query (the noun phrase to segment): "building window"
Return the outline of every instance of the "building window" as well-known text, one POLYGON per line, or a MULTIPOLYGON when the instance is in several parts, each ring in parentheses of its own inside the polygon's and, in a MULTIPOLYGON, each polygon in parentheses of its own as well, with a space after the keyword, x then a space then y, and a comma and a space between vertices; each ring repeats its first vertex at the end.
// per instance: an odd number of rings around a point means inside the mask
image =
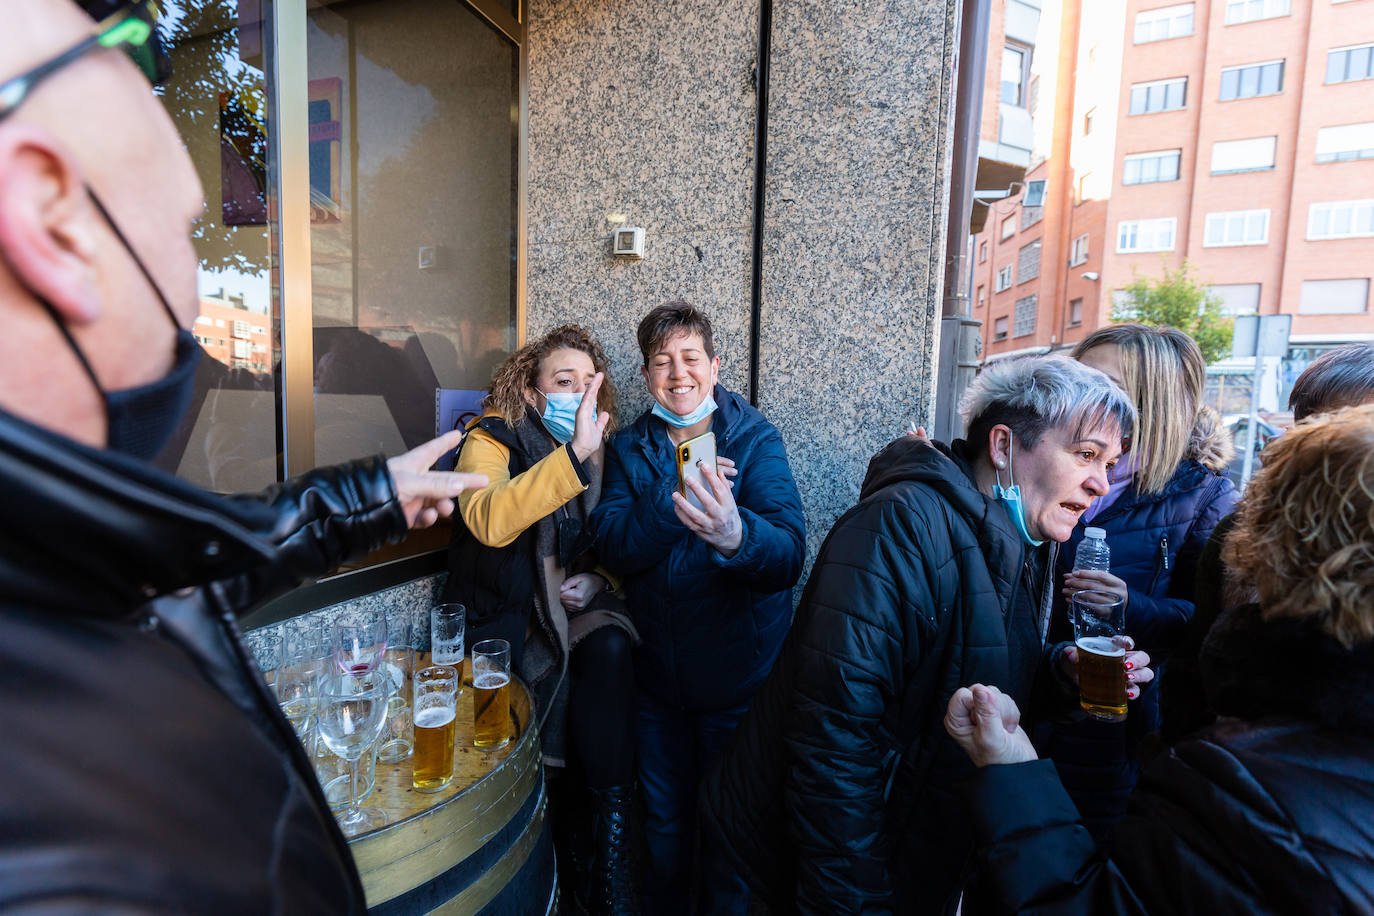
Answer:
POLYGON ((1267 208, 1254 210, 1230 211, 1207 213, 1205 219, 1204 247, 1221 247, 1261 245, 1267 244, 1267 238, 1270 212, 1267 208))
POLYGON ((1176 218, 1166 218, 1128 221, 1123 221, 1118 224, 1117 253, 1168 252, 1174 250, 1176 218))
POLYGON ((1280 60, 1257 64, 1226 68, 1221 71, 1220 101, 1224 101, 1276 94, 1282 92, 1285 61, 1280 60))
POLYGON ((979 250, 978 263, 982 263, 986 262, 988 255, 988 241, 983 241, 980 245, 979 250))
POLYGON ((1374 78, 1374 43, 1364 45, 1334 49, 1328 52, 1328 59, 1325 82, 1329 84, 1374 78))
POLYGON ((1302 282, 1299 314, 1365 314, 1368 310, 1369 288, 1369 278, 1354 279, 1312 280, 1302 282))
POLYGON ((979 285, 976 290, 976 307, 981 308, 985 305, 986 297, 986 293, 985 286, 979 285))
POLYGON ((1012 284, 1012 276, 1013 268, 1010 264, 998 270, 995 281, 994 292, 1000 292, 1009 288, 1012 284))
POLYGON ((1008 318, 1005 315, 994 320, 994 341, 1001 341, 1007 339, 1008 335, 1008 318))
POLYGON ((1083 121, 1083 135, 1086 137, 1092 133, 1096 112, 1095 107, 1085 113, 1083 121))
POLYGON ((1186 104, 1187 77, 1166 80, 1133 84, 1131 88, 1129 111, 1129 115, 1136 115, 1183 109, 1186 104))
POLYGON ((1310 207, 1307 240, 1322 240, 1365 237, 1374 237, 1374 199, 1313 203, 1310 207))
POLYGON ((1036 327, 1037 305, 1037 295, 1033 294, 1017 300, 1014 305, 1013 337, 1022 337, 1034 333, 1036 327))
POLYGON ((1087 262, 1089 251, 1089 234, 1084 234, 1072 240, 1069 266, 1077 266, 1087 262))
POLYGON ((1069 314, 1069 326, 1077 326, 1082 324, 1083 302, 1083 298, 1076 298, 1070 301, 1069 314))
POLYGON ((1173 181, 1178 180, 1181 155, 1181 149, 1128 155, 1124 158, 1122 184, 1127 185, 1173 181))
POLYGON ((1213 144, 1211 162, 1211 173, 1215 175, 1237 173, 1271 169, 1275 168, 1276 138, 1272 136, 1229 141, 1220 141, 1213 144))
POLYGON ((1087 200, 1091 183, 1092 172, 1084 172, 1078 179, 1078 189, 1077 202, 1081 203, 1087 200))
POLYGON ((1001 102, 1020 107, 1026 107, 1027 99, 1026 89, 1029 83, 1029 73, 1031 57, 1031 49, 1009 43, 1003 48, 1000 96, 1001 102))
POLYGON ((1038 278, 1040 274, 1042 245, 1041 240, 1037 240, 1024 246, 1019 249, 1017 263, 1017 283, 1023 283, 1038 278))
POLYGON ((1014 214, 1002 220, 1000 231, 1000 239, 1004 240, 1008 239, 1016 233, 1016 217, 1014 214))
POLYGON ((1290 0, 1228 0, 1225 13, 1225 25, 1238 24, 1288 15, 1291 11, 1290 0))
POLYGON ((1316 162, 1320 163, 1374 158, 1374 122, 1319 128, 1316 141, 1316 162))
POLYGON ((1244 284, 1230 284, 1212 285, 1207 289, 1221 301, 1221 309, 1228 316, 1250 315, 1258 313, 1261 287, 1260 283, 1248 283, 1244 284))
POLYGON ((1186 36, 1193 34, 1194 28, 1194 3, 1186 3, 1147 10, 1137 14, 1134 27, 1134 43, 1139 44, 1186 36))

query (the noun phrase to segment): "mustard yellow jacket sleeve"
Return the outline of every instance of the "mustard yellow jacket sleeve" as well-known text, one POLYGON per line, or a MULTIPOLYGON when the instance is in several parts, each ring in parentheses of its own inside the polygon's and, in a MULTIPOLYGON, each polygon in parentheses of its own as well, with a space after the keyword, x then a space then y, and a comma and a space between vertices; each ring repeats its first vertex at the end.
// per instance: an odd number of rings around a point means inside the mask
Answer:
POLYGON ((459 455, 457 471, 485 474, 491 483, 483 489, 463 492, 458 499, 460 515, 477 540, 489 547, 503 547, 509 545, 525 530, 586 490, 567 447, 559 447, 528 469, 513 478, 509 476, 509 450, 483 429, 475 427, 470 430, 459 455))

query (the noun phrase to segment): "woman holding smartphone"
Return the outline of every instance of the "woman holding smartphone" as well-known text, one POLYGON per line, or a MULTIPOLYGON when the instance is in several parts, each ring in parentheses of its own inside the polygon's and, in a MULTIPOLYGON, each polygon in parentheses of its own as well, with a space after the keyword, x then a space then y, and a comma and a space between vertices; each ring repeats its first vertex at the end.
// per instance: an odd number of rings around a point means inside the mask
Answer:
MULTIPOLYGON (((560 836, 590 834, 592 849, 586 873, 572 879, 574 894, 591 913, 635 912, 627 860, 634 771, 632 645, 639 637, 612 591, 616 583, 597 565, 588 518, 601 492, 603 440, 616 426, 616 396, 603 349, 584 328, 567 324, 514 352, 496 371, 481 416, 471 423, 456 466, 465 472, 479 468, 491 480, 488 488, 463 494, 458 503, 462 524, 454 527, 444 599, 466 605, 469 645, 485 637, 504 637, 512 645, 512 665, 534 694, 546 766, 563 767, 571 753, 584 772, 592 811, 588 830, 560 830, 560 836)), ((577 839, 569 839, 559 851, 562 862, 578 863, 588 858, 577 839)), ((564 788, 562 822, 578 819, 575 795, 564 788)))

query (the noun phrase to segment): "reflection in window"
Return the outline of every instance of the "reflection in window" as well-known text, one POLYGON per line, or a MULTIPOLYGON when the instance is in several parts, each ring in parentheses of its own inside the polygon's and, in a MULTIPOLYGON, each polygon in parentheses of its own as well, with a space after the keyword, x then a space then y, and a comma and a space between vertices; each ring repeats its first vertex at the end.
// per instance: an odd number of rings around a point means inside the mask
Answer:
POLYGON ((377 452, 393 454, 427 440, 436 433, 438 390, 481 392, 513 345, 515 311, 518 57, 516 47, 463 5, 449 0, 373 0, 310 9, 307 35, 311 128, 312 265, 316 462, 323 464, 377 452))
POLYGON ((1021 107, 1026 105, 1025 89, 1027 80, 1030 58, 1030 53, 1028 49, 1007 45, 1003 47, 1002 59, 1000 100, 1005 103, 1021 107))
POLYGON ((266 81, 261 26, 254 15, 241 13, 239 0, 163 0, 160 27, 166 36, 173 74, 159 95, 179 131, 203 184, 207 205, 192 232, 199 261, 200 311, 192 330, 206 353, 197 371, 195 393, 186 417, 157 464, 196 484, 222 492, 259 489, 277 480, 274 367, 279 359, 278 323, 273 301, 268 215, 272 196, 269 172, 266 81))

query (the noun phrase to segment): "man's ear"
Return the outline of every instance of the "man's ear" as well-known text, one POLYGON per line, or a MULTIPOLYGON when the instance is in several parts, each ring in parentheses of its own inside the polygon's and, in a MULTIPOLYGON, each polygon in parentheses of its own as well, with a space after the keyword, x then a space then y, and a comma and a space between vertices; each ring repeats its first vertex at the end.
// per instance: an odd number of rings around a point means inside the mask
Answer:
POLYGON ((82 171, 56 138, 37 126, 15 123, 0 128, 0 256, 16 279, 34 294, 47 300, 65 320, 78 325, 96 320, 101 314, 100 275, 97 253, 100 238, 98 213, 90 201, 82 171))

